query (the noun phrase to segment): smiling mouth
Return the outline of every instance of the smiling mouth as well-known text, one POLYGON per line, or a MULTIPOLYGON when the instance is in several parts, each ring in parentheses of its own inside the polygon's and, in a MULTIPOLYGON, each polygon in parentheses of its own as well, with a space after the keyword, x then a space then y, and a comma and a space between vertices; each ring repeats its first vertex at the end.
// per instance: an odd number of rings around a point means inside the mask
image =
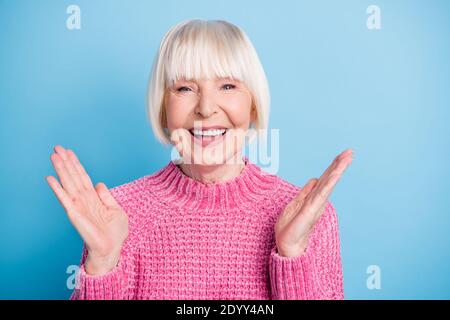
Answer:
POLYGON ((210 144, 212 145, 217 143, 223 140, 223 137, 229 132, 229 128, 225 128, 205 129, 193 129, 193 128, 188 131, 190 132, 194 142, 204 147, 210 144))
POLYGON ((202 129, 190 129, 189 132, 195 137, 200 139, 207 138, 211 138, 218 137, 222 136, 226 134, 228 130, 228 128, 219 128, 217 129, 206 129, 208 130, 202 129))

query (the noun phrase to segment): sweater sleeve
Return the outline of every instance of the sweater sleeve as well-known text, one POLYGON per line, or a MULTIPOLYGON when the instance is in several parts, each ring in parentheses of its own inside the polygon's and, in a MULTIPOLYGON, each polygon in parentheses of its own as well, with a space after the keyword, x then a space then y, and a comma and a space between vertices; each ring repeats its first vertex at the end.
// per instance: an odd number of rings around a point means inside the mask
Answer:
POLYGON ((105 274, 101 275, 91 275, 86 272, 85 267, 85 263, 88 252, 84 243, 80 267, 77 275, 76 286, 70 298, 72 300, 121 300, 134 299, 137 286, 137 275, 136 270, 138 259, 137 251, 132 247, 130 239, 127 239, 122 249, 118 264, 112 270, 105 274))
POLYGON ((277 252, 276 245, 272 248, 269 259, 269 271, 272 299, 277 300, 340 300, 344 299, 342 266, 340 254, 340 243, 338 229, 338 223, 336 211, 329 201, 322 215, 316 223, 308 239, 308 245, 304 253, 296 257, 286 257, 280 256, 277 252))

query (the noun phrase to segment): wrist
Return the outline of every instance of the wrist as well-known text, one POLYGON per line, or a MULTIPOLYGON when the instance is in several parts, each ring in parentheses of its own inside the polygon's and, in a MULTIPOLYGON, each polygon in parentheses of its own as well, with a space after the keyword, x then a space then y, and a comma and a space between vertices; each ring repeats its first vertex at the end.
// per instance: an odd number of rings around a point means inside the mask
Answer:
POLYGON ((90 275, 103 275, 113 270, 117 266, 119 261, 120 253, 116 253, 106 256, 97 256, 94 254, 88 253, 84 265, 86 273, 90 275))
POLYGON ((300 244, 293 246, 289 247, 277 246, 276 248, 276 252, 277 252, 279 256, 286 257, 297 257, 303 255, 306 251, 307 247, 307 243, 300 243, 300 244))

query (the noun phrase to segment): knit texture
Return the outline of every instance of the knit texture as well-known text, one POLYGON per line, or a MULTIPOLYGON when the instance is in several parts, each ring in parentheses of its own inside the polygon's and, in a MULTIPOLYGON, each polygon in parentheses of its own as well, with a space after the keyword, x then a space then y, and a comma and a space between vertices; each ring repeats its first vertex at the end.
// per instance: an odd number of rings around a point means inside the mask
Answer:
POLYGON ((78 277, 78 283, 70 299, 176 299, 221 300, 312 299, 344 299, 343 282, 337 215, 334 208, 328 200, 325 210, 310 234, 306 251, 297 257, 284 257, 277 253, 274 232, 275 223, 284 208, 300 191, 300 187, 295 186, 272 174, 267 173, 244 156, 245 166, 238 177, 224 182, 205 184, 189 177, 172 161, 157 172, 111 189, 111 193, 129 217, 129 234, 122 248, 120 259, 116 267, 104 275, 88 275, 84 267, 87 251, 84 245, 78 277))

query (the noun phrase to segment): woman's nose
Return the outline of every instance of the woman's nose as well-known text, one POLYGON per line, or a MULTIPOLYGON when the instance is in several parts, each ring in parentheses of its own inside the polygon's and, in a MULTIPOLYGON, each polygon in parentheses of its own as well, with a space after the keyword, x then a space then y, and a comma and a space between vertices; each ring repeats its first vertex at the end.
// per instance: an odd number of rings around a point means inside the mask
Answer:
POLYGON ((195 110, 195 113, 203 117, 203 118, 207 118, 217 112, 218 107, 216 103, 213 98, 209 97, 206 95, 202 95, 200 98, 195 110))

